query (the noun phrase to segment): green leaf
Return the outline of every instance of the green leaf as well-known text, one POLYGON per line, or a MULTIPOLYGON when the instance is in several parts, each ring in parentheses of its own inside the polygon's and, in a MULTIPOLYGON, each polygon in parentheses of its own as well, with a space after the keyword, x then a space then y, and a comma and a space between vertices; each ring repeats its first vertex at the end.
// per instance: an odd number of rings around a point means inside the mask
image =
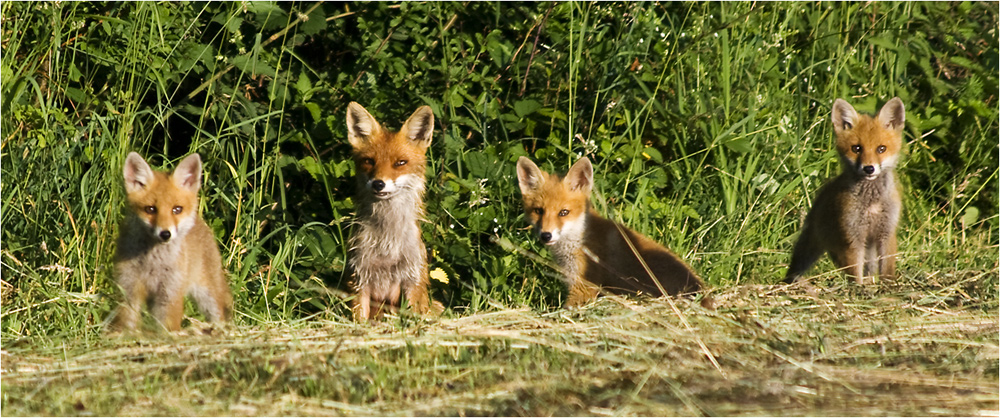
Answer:
POLYGON ((518 118, 522 118, 535 112, 541 108, 541 104, 534 100, 521 100, 514 103, 514 108, 516 115, 517 113, 518 118))
POLYGON ((662 163, 663 159, 662 155, 658 149, 651 147, 647 147, 643 149, 643 155, 654 162, 658 163, 662 163))
POLYGON ((753 148, 748 139, 744 137, 730 141, 725 142, 724 145, 728 148, 739 153, 744 154, 751 152, 753 148))
POLYGON ((309 102, 304 105, 308 111, 309 111, 314 123, 318 123, 318 122, 322 121, 322 110, 318 104, 311 102, 309 102))
POLYGON ((897 46, 891 41, 882 36, 878 36, 874 37, 868 37, 867 41, 873 45, 882 49, 893 51, 897 50, 897 46))
POLYGON ((965 211, 961 219, 961 221, 963 228, 968 228, 978 221, 980 215, 980 211, 977 207, 973 206, 969 206, 965 211))
POLYGON ((299 76, 295 84, 296 89, 300 94, 304 94, 312 89, 313 85, 308 76, 304 71, 299 76))
POLYGON ((304 21, 299 24, 299 31, 304 35, 309 36, 318 34, 326 29, 327 25, 324 7, 320 6, 315 8, 307 17, 304 21))
POLYGON ((700 219, 700 214, 694 209, 690 206, 688 205, 684 205, 679 209, 681 209, 681 213, 693 219, 700 219))

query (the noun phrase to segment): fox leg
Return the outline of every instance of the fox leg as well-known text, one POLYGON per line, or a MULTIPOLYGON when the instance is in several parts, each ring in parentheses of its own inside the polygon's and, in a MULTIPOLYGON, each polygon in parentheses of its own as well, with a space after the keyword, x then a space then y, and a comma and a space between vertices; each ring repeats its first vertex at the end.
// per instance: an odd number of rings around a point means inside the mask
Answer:
POLYGON ((370 318, 370 309, 371 297, 370 290, 366 288, 358 288, 354 299, 352 308, 355 321, 359 322, 371 319, 370 318))
POLYGON ((401 294, 401 284, 397 281, 395 284, 391 285, 388 294, 384 296, 384 300, 377 296, 373 301, 376 305, 373 309, 371 317, 377 319, 382 317, 387 312, 396 313, 401 306, 401 302, 400 298, 401 294))
POLYGON ((865 251, 865 260, 863 272, 865 277, 872 277, 877 275, 880 270, 881 261, 880 258, 880 251, 881 245, 872 244, 867 247, 865 251))
POLYGON ((891 279, 895 277, 895 270, 897 246, 897 239, 895 234, 891 234, 888 238, 879 244, 877 254, 879 258, 878 263, 878 274, 880 278, 887 278, 891 279))
POLYGON ((195 286, 191 289, 190 294, 195 302, 199 309, 209 322, 223 322, 227 321, 231 318, 232 304, 232 297, 227 285, 214 282, 215 286, 195 286))
POLYGON ((864 284, 864 268, 866 252, 864 246, 852 242, 842 253, 833 258, 835 262, 840 268, 844 269, 847 276, 854 279, 859 284, 864 284))
POLYGON ((596 299, 600 288, 598 286, 578 277, 569 287, 569 294, 565 303, 565 307, 578 307, 586 304, 596 299))
POLYGON ((186 292, 182 292, 170 289, 174 291, 163 291, 156 295, 151 310, 153 315, 163 327, 172 332, 179 331, 184 311, 184 297, 186 292))
POLYGON ((430 300, 428 287, 429 281, 425 274, 420 283, 407 289, 406 294, 406 298, 412 309, 419 314, 424 316, 433 315, 433 316, 440 315, 443 311, 443 305, 439 302, 430 300))
POLYGON ((147 295, 147 290, 145 284, 137 280, 122 286, 125 295, 125 299, 120 305, 111 326, 112 331, 122 331, 135 329, 138 320, 141 314, 142 308, 146 301, 147 295))
POLYGON ((821 246, 817 240, 813 238, 812 230, 807 226, 802 232, 794 247, 790 263, 783 283, 791 283, 797 281, 809 268, 813 266, 826 250, 821 246))

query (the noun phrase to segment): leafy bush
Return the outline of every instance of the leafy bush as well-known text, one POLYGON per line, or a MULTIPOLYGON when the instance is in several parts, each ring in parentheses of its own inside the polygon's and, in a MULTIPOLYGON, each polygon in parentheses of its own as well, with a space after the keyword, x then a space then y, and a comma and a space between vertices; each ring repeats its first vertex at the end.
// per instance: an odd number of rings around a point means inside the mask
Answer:
POLYGON ((996 270, 997 216, 997 9, 982 3, 327 3, 3 3, 2 7, 2 186, 4 339, 87 326, 97 330, 117 292, 110 275, 110 257, 124 199, 119 173, 126 154, 134 149, 164 168, 190 152, 200 152, 207 166, 201 210, 220 240, 242 322, 283 321, 315 314, 344 316, 345 269, 354 183, 344 123, 347 102, 357 101, 394 129, 419 105, 430 105, 438 122, 428 168, 427 222, 423 230, 434 267, 449 273, 449 284, 435 283, 435 295, 458 314, 500 305, 558 306, 561 288, 547 264, 525 254, 545 251, 524 227, 513 161, 526 154, 547 170, 563 172, 581 155, 596 163, 596 208, 676 250, 714 286, 775 282, 783 273, 792 241, 819 185, 838 171, 828 117, 831 101, 840 96, 869 113, 895 95, 907 104, 907 157, 900 168, 907 201, 900 232, 901 274, 917 276, 937 271, 996 270))

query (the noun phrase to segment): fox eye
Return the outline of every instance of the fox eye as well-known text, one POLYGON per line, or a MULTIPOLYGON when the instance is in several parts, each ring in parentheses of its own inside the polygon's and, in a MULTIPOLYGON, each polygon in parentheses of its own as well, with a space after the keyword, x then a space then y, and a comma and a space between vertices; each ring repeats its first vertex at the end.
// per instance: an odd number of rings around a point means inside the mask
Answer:
POLYGON ((405 165, 409 162, 406 160, 399 160, 394 163, 394 167, 400 167, 405 165))
POLYGON ((534 207, 533 212, 538 215, 543 215, 544 213, 544 209, 540 208, 535 208, 534 207))
POLYGON ((157 210, 155 206, 146 206, 144 209, 145 212, 152 215, 157 213, 157 210))
POLYGON ((172 209, 172 213, 175 215, 179 215, 181 212, 182 214, 183 208, 180 206, 174 206, 172 209))
POLYGON ((862 146, 858 145, 853 145, 851 148, 852 152, 857 153, 861 153, 862 151, 862 146))
POLYGON ((374 165, 374 160, 370 158, 364 158, 361 162, 365 165, 374 165))
POLYGON ((880 154, 885 152, 887 149, 885 145, 879 145, 877 148, 877 152, 880 154))
POLYGON ((567 209, 562 209, 559 213, 558 215, 561 217, 567 216, 569 214, 569 210, 567 209))

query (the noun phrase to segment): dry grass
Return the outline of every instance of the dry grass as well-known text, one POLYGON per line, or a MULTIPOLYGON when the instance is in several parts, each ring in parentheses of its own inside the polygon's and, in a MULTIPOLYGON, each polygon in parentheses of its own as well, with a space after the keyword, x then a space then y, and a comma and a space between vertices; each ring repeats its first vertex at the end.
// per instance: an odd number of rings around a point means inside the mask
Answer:
POLYGON ((58 347, 35 347, 28 342, 11 342, 3 349, 3 407, 5 415, 998 415, 998 320, 995 287, 986 278, 997 274, 921 279, 923 282, 882 284, 877 291, 846 285, 807 290, 799 286, 739 286, 714 293, 716 310, 708 310, 689 300, 641 300, 606 297, 586 309, 543 313, 517 308, 427 322, 404 317, 365 326, 337 320, 314 320, 301 324, 233 328, 215 334, 141 337, 68 342, 58 347), (692 328, 689 331, 669 304, 674 302, 692 328), (935 279, 936 291, 921 290, 927 280, 935 279))

